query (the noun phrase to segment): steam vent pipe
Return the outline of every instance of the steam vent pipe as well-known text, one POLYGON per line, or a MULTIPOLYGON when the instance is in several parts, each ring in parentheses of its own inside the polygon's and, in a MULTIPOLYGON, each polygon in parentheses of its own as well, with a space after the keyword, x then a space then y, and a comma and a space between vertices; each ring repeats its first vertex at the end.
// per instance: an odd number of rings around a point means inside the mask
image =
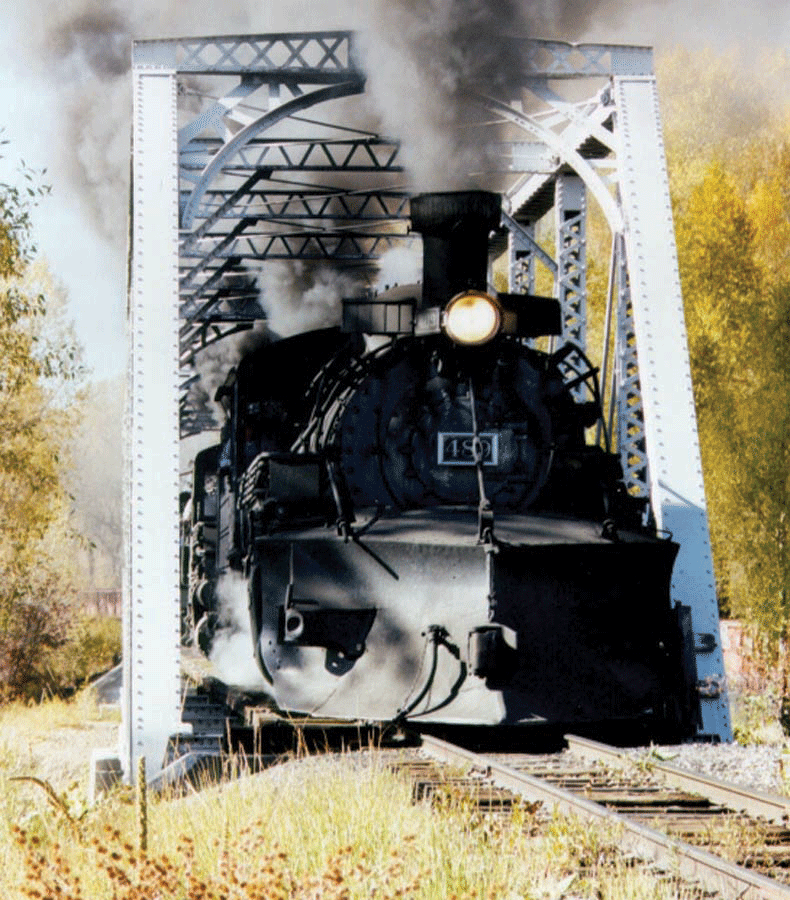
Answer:
POLYGON ((488 255, 488 234, 501 223, 501 198, 499 194, 482 191, 461 192, 424 194, 413 197, 410 204, 412 229, 423 235, 423 290, 422 303, 424 307, 443 305, 458 293, 473 289, 485 291, 487 287, 488 255))

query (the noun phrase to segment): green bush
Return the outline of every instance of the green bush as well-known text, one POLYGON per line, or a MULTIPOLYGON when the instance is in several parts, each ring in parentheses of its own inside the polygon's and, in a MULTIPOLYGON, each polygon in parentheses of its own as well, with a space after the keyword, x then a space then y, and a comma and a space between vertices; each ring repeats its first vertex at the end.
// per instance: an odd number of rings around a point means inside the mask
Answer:
MULTIPOLYGON (((47 640, 41 640, 37 631, 34 641, 27 635, 28 627, 18 643, 29 651, 22 666, 20 659, 13 668, 14 678, 5 680, 0 687, 3 700, 21 699, 31 701, 38 701, 46 697, 68 697, 91 679, 117 664, 121 658, 121 622, 115 618, 90 616, 80 613, 70 615, 67 606, 62 612, 61 626, 58 633, 47 634, 47 640)), ((31 619, 26 616, 25 619, 30 626, 31 619)))
POLYGON ((115 618, 103 616, 99 617, 79 614, 68 629, 66 640, 60 645, 46 652, 47 673, 51 679, 50 691, 57 696, 67 696, 85 684, 92 678, 110 669, 121 660, 121 621, 115 618))

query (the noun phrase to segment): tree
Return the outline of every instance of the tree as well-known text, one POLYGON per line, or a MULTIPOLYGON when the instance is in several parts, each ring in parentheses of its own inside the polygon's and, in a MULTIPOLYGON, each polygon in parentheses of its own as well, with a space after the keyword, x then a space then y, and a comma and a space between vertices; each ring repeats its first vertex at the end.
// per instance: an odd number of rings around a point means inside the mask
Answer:
POLYGON ((82 586, 87 589, 120 589, 122 562, 122 426, 124 382, 122 376, 87 385, 82 402, 83 418, 74 436, 72 468, 68 483, 74 498, 74 509, 80 532, 89 542, 79 557, 83 560, 82 586))
POLYGON ((716 149, 687 140, 671 145, 673 202, 677 226, 678 251, 686 313, 717 578, 725 610, 757 623, 771 641, 787 636, 790 619, 790 555, 788 521, 790 514, 790 418, 787 401, 790 384, 790 217, 790 137, 777 123, 761 121, 759 131, 746 135, 736 129, 716 149), (694 160, 682 158, 694 147, 694 160))
POLYGON ((718 162, 713 162, 685 199, 677 220, 676 233, 703 460, 709 504, 712 540, 721 598, 731 594, 731 574, 741 555, 736 548, 743 521, 743 494, 750 475, 743 452, 749 429, 743 413, 751 401, 762 373, 756 372, 754 353, 759 338, 754 313, 763 290, 759 267, 755 261, 754 233, 745 206, 732 179, 718 162))
POLYGON ((742 453, 749 461, 749 479, 744 479, 743 504, 748 513, 741 545, 749 584, 752 613, 773 638, 787 638, 790 627, 790 404, 790 272, 787 264, 790 257, 790 138, 789 134, 779 145, 774 145, 771 160, 751 185, 747 205, 756 238, 756 257, 761 269, 762 293, 753 310, 755 329, 754 354, 755 388, 750 400, 741 411, 743 426, 742 453))
POLYGON ((48 188, 37 186, 35 174, 23 168, 24 189, 0 183, 0 696, 24 693, 42 681, 47 651, 63 639, 67 622, 64 603, 71 589, 70 565, 77 536, 70 523, 70 499, 64 487, 64 447, 77 417, 73 401, 81 370, 79 350, 66 329, 58 326, 57 309, 52 312, 42 288, 47 281, 45 268, 33 262, 36 250, 32 240, 32 209, 48 188))

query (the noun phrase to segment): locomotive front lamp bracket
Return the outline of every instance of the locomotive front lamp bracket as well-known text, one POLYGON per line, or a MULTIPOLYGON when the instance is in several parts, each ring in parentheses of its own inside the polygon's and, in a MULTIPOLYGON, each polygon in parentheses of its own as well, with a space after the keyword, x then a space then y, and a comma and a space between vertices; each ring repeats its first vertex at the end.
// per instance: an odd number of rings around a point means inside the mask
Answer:
POLYGON ((498 334, 506 334, 524 338, 558 335, 562 332, 562 315, 559 301, 555 298, 526 294, 490 294, 480 291, 468 291, 455 295, 445 307, 433 306, 418 309, 418 301, 412 294, 397 297, 394 291, 389 291, 385 296, 373 298, 344 298, 342 302, 342 332, 397 336, 423 336, 445 332, 450 339, 462 345, 475 346, 487 343, 498 334), (490 333, 484 334, 486 327, 491 329, 490 333))
POLYGON ((559 335, 562 329, 560 304, 555 298, 524 294, 512 294, 500 293, 495 296, 477 291, 469 291, 452 297, 439 318, 441 328, 453 342, 469 346, 475 346, 487 343, 500 333, 525 338, 559 335))

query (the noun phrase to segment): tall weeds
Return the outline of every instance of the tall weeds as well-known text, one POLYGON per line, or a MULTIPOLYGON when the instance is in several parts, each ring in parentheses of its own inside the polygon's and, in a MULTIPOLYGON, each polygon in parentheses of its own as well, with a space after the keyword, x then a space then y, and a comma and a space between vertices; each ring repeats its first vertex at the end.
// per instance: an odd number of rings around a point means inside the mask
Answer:
POLYGON ((10 900, 61 898, 76 900, 343 900, 414 898, 454 900, 569 897, 683 897, 683 891, 669 881, 651 875, 619 855, 617 833, 603 833, 523 803, 496 815, 482 813, 451 788, 436 799, 413 802, 412 789, 405 777, 388 769, 383 751, 366 754, 292 761, 260 775, 200 790, 180 799, 148 797, 147 852, 139 844, 139 814, 130 792, 120 789, 79 819, 45 803, 34 815, 12 824, 7 832, 6 865, 0 873, 0 894, 10 900))

